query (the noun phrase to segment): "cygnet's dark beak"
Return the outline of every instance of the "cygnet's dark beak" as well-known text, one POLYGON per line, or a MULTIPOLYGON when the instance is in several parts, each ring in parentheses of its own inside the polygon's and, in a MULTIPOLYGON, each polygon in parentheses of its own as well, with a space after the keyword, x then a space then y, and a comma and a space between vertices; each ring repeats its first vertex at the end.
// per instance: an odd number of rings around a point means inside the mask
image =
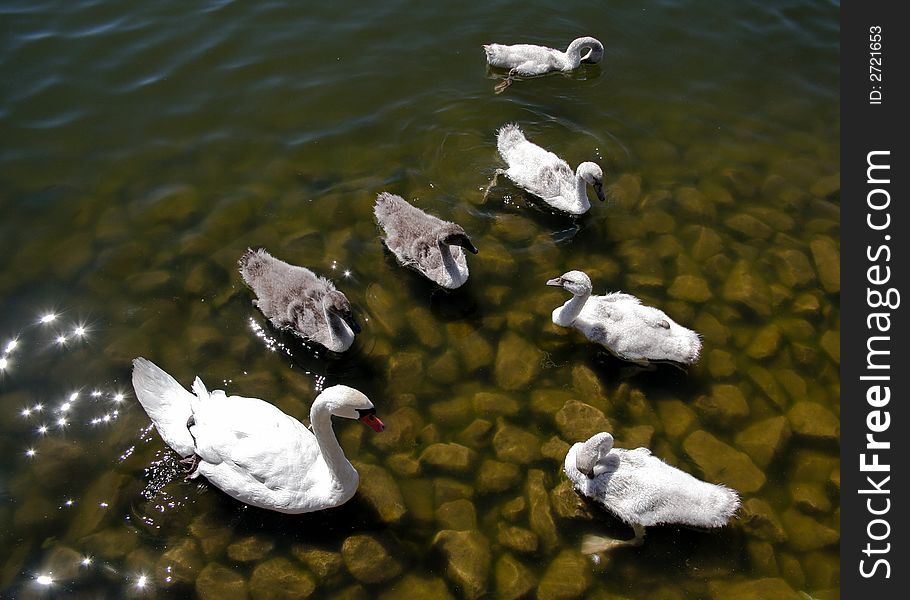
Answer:
POLYGON ((355 319, 352 312, 347 312, 340 315, 345 323, 350 327, 354 334, 358 334, 362 331, 361 327, 355 319))
POLYGON ((458 237, 459 245, 474 254, 478 254, 478 250, 467 235, 458 237))
POLYGON ((564 281, 562 277, 558 277, 548 280, 546 283, 548 286, 563 287, 563 285, 564 281))
POLYGON ((382 432, 384 429, 384 425, 380 419, 375 416, 375 408, 371 409, 358 409, 357 411, 360 416, 359 419, 376 432, 382 432))
POLYGON ((595 192, 597 196, 601 201, 605 201, 606 199, 603 188, 603 184, 602 181, 594 181, 593 186, 595 192))

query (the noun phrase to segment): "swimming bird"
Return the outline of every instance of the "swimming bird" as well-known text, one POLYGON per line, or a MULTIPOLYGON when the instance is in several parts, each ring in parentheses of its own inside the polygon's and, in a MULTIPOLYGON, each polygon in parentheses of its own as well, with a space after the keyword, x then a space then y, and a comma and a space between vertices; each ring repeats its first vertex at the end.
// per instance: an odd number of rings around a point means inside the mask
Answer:
POLYGON ((590 278, 582 271, 573 270, 546 282, 548 286, 561 287, 573 294, 573 298, 552 312, 552 320, 556 325, 577 328, 590 340, 601 344, 612 353, 620 358, 645 365, 652 361, 669 361, 681 364, 690 364, 697 361, 701 350, 701 342, 698 334, 678 324, 659 309, 643 305, 637 297, 621 292, 609 293, 603 296, 592 296, 592 284, 590 278))
POLYGON ((553 71, 570 71, 579 67, 582 62, 597 63, 602 59, 604 52, 603 43, 592 37, 581 37, 572 41, 564 52, 548 47, 529 44, 519 44, 513 45, 493 44, 483 45, 487 61, 490 66, 510 69, 508 76, 494 88, 496 93, 500 93, 511 84, 513 75, 531 76, 544 74, 553 71))
POLYGON ((240 272, 244 280, 257 296, 253 302, 275 327, 289 330, 307 340, 315 342, 334 352, 342 352, 350 348, 356 335, 362 330, 354 317, 351 305, 344 293, 336 289, 330 280, 317 276, 307 268, 291 265, 272 256, 265 249, 249 250, 239 260, 240 272))
POLYGON ((166 444, 194 465, 187 478, 202 476, 230 496, 249 505, 290 514, 310 512, 342 505, 353 496, 359 485, 358 473, 347 459, 333 432, 332 415, 361 421, 380 433, 385 426, 375 415, 375 408, 368 398, 355 389, 340 384, 326 388, 314 400, 310 411, 311 430, 270 403, 259 399, 227 395, 221 390, 208 391, 199 377, 194 380, 192 393, 183 388, 174 378, 146 358, 136 358, 133 362, 132 382, 138 399, 166 444))
POLYGON ((447 289, 458 288, 468 280, 469 270, 463 248, 477 255, 478 250, 460 225, 442 220, 410 204, 400 196, 381 191, 377 197, 374 209, 376 220, 385 233, 384 242, 401 264, 414 268, 430 280, 447 289))
POLYGON ((575 443, 569 450, 564 461, 564 470, 578 493, 593 500, 634 528, 635 536, 632 540, 622 541, 596 536, 587 536, 582 542, 582 552, 591 554, 625 545, 639 546, 643 541, 645 526, 664 524, 680 524, 709 528, 721 527, 726 524, 739 507, 740 501, 736 492, 724 486, 704 482, 662 461, 645 448, 625 449, 613 447, 613 436, 607 432, 600 432, 584 442, 575 443))
POLYGON ((603 186, 603 173, 600 167, 592 162, 581 162, 574 173, 567 162, 556 155, 527 140, 517 124, 507 124, 497 132, 497 145, 499 153, 508 166, 507 170, 497 169, 493 179, 487 189, 487 193, 496 183, 499 175, 505 175, 518 186, 539 197, 552 208, 574 215, 583 214, 591 207, 587 196, 587 184, 592 185, 597 196, 601 201, 605 201, 603 186))

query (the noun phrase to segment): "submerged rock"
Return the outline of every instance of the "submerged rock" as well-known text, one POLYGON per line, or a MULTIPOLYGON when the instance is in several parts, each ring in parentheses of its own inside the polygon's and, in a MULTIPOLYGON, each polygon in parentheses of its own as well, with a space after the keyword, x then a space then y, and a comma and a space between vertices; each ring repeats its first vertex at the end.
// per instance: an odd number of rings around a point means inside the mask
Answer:
POLYGON ((790 438, 791 432, 788 420, 782 416, 777 416, 755 423, 736 435, 735 441, 738 447, 749 455, 759 468, 765 468, 785 447, 790 438))
POLYGON ((360 582, 370 584, 385 582, 398 576, 402 568, 400 563, 386 548, 379 540, 372 536, 364 534, 356 534, 346 539, 342 545, 341 553, 348 571, 360 582))
POLYGON ((381 466, 354 461, 353 463, 360 476, 360 484, 357 493, 373 510, 379 518, 381 522, 388 525, 398 523, 407 512, 406 506, 400 490, 394 478, 381 466))
POLYGON ((787 534, 773 509, 765 500, 758 498, 750 498, 744 502, 740 511, 740 518, 744 525, 745 530, 755 537, 776 544, 787 540, 787 534))
POLYGON ((227 551, 228 556, 231 560, 239 562, 245 562, 258 561, 265 557, 274 547, 274 542, 255 535, 243 538, 235 542, 228 546, 227 551))
POLYGON ((704 419, 726 428, 737 422, 742 420, 749 415, 749 407, 744 396, 737 386, 727 384, 717 384, 712 386, 710 396, 700 396, 695 403, 695 408, 704 419))
POLYGON ((570 448, 570 444, 564 441, 557 436, 553 436, 541 446, 541 455, 558 463, 562 464, 566 454, 570 448))
POLYGON ((810 243, 810 247, 822 287, 829 293, 836 293, 840 291, 840 258, 838 249, 836 243, 830 238, 819 237, 815 239, 810 243))
POLYGON ((518 526, 505 525, 504 523, 498 523, 498 531, 497 540, 500 544, 517 552, 527 554, 531 554, 536 552, 538 548, 538 538, 536 534, 529 530, 518 526))
POLYGON ((583 597, 591 582, 591 571, 588 560, 584 556, 573 550, 564 550, 551 562, 543 576, 537 590, 537 600, 566 600, 583 597))
POLYGON ((750 378, 778 408, 782 409, 787 406, 787 397, 772 373, 763 367, 753 366, 748 369, 747 373, 750 378))
POLYGON ((444 529, 462 531, 477 529, 477 521, 476 512, 473 503, 466 499, 459 499, 444 503, 437 508, 436 513, 436 519, 440 529, 444 529))
POLYGON ((60 544, 55 544, 44 556, 41 564, 40 573, 52 573, 56 582, 72 582, 80 578, 84 571, 81 564, 83 555, 71 548, 60 544))
POLYGON ((540 458, 540 441, 536 436, 525 430, 511 425, 506 424, 504 420, 500 419, 497 426, 497 430, 493 438, 493 446, 498 458, 503 461, 519 464, 527 464, 540 458))
POLYGON ((497 384, 503 389, 508 390, 524 389, 539 373, 542 355, 540 351, 526 340, 514 333, 510 332, 503 337, 497 350, 495 365, 495 376, 497 384))
POLYGON ((840 431, 839 420, 833 413, 823 406, 817 403, 808 401, 802 401, 797 403, 788 411, 787 416, 794 433, 800 436, 824 440, 838 440, 840 431))
POLYGON ((550 492, 551 507, 558 517, 566 519, 575 519, 590 520, 595 517, 589 506, 575 491, 574 486, 568 479, 565 479, 550 492))
POLYGON ((683 445, 685 451, 700 468, 710 482, 725 484, 742 494, 748 494, 759 490, 765 483, 766 479, 764 473, 758 469, 747 455, 725 444, 710 434, 704 431, 695 431, 686 438, 683 445))
POLYGON ((691 408, 681 401, 677 400, 666 400, 657 402, 657 410, 664 432, 672 439, 678 439, 683 435, 688 432, 692 425, 696 420, 696 414, 691 408))
POLYGON ((792 589, 782 578, 766 578, 735 583, 724 581, 713 581, 709 583, 709 591, 711 595, 711 600, 803 600, 803 596, 792 589))
POLYGON ((773 323, 765 326, 758 331, 755 336, 749 344, 746 350, 747 355, 755 359, 759 360, 767 358, 773 355, 777 351, 781 337, 779 328, 773 323))
POLYGON ((464 475, 470 471, 477 455, 474 451, 462 445, 454 443, 435 443, 424 450, 421 454, 419 459, 422 466, 450 473, 464 475))
POLYGON ((405 391, 409 391, 415 389, 423 382, 424 374, 422 356, 415 352, 395 352, 389 359, 387 377, 387 386, 390 390, 405 391))
MULTIPOLYGON (((383 592, 378 596, 379 600, 418 600, 422 599, 445 600, 455 600, 443 579, 432 577, 424 577, 411 573, 406 575, 391 588, 383 592)), ((366 592, 363 599, 367 598, 366 592)))
POLYGON ((672 297, 683 301, 699 303, 709 300, 713 295, 708 284, 703 278, 693 275, 679 275, 672 283, 667 292, 672 297))
POLYGON ((478 469, 476 480, 476 487, 479 494, 485 494, 502 492, 516 486, 520 483, 522 474, 518 466, 511 462, 503 462, 489 459, 483 461, 478 469))
POLYGON ((433 546, 439 549, 446 560, 446 576, 460 588, 465 598, 474 599, 478 598, 487 593, 492 556, 487 539, 478 531, 459 531, 445 530, 439 532, 433 540, 433 546))
POLYGON ((819 483, 803 482, 790 482, 789 487, 790 494, 793 504, 803 512, 814 515, 823 515, 829 513, 832 508, 832 504, 824 490, 823 484, 819 483))
POLYGON ((771 317, 771 297, 770 290, 767 285, 754 271, 754 264, 747 260, 741 260, 733 267, 723 288, 723 298, 728 301, 742 304, 764 317, 771 317))
POLYGON ((508 553, 501 555, 495 566, 496 596, 502 600, 517 600, 526 596, 531 592, 537 584, 537 579, 533 572, 508 553))
POLYGON ((749 238, 765 241, 774 234, 774 230, 765 223, 751 215, 745 213, 741 213, 727 218, 724 222, 727 228, 732 230, 749 238))
POLYGON ((721 236, 713 229, 706 227, 699 227, 693 244, 691 250, 691 255, 694 260, 699 261, 703 261, 723 251, 724 245, 721 236))
POLYGON ((298 568, 286 558, 277 557, 257 565, 252 574, 249 585, 250 596, 255 600, 286 599, 305 599, 312 595, 316 588, 316 583, 311 575, 298 568))
POLYGON ((537 534, 544 549, 550 552, 558 546, 558 534, 552 513, 548 494, 544 484, 545 472, 538 470, 529 470, 527 478, 527 485, 529 516, 529 523, 532 530, 537 534))
POLYGON ((822 524, 817 520, 794 509, 787 509, 781 516, 781 520, 788 535, 790 548, 798 552, 807 552, 817 550, 837 544, 840 538, 837 530, 822 524))
POLYGON ((521 409, 520 404, 511 396, 504 394, 492 392, 479 392, 474 395, 473 402, 474 411, 479 415, 488 416, 512 416, 518 414, 521 409))
POLYGON ((158 575, 157 580, 167 586, 180 583, 192 583, 204 566, 198 544, 194 538, 186 537, 168 548, 159 558, 156 569, 158 575))
POLYGON ((736 364, 732 355, 729 353, 719 349, 714 349, 709 352, 707 358, 708 368, 713 378, 724 378, 733 375, 736 371, 736 364))
POLYGON ((209 563, 199 574, 195 582, 196 593, 203 600, 224 600, 228 598, 248 598, 247 582, 241 574, 218 563, 209 563))
POLYGON ((296 545, 291 548, 291 554, 317 576, 320 582, 325 582, 341 572, 344 566, 344 559, 340 553, 310 546, 302 545, 296 545))
POLYGON ((596 433, 607 431, 612 431, 612 426, 601 411, 587 404, 574 400, 568 400, 555 415, 556 426, 564 440, 571 442, 587 440, 596 433))
POLYGON ((456 441, 476 450, 486 446, 489 442, 490 434, 493 428, 493 423, 484 419, 475 419, 456 436, 456 441))

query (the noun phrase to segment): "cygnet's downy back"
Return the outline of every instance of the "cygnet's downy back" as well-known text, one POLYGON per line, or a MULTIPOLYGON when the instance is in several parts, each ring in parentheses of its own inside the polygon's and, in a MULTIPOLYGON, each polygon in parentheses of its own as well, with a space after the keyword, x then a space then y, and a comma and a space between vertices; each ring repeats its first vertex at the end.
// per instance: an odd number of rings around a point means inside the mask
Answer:
POLYGON ((452 289, 459 287, 467 281, 469 272, 463 248, 477 255, 478 250, 460 225, 440 219, 413 206, 401 197, 383 191, 378 195, 374 209, 376 220, 384 232, 383 242, 396 257, 400 264, 412 267, 442 287, 452 289))
POLYGON ((623 359, 644 364, 653 361, 666 361, 683 365, 693 364, 698 360, 701 349, 701 340, 697 333, 677 323, 660 309, 644 305, 635 296, 620 292, 609 293, 602 296, 591 295, 592 289, 590 278, 583 271, 569 271, 561 276, 548 281, 547 285, 561 287, 573 294, 573 298, 553 311, 552 318, 555 324, 566 327, 574 327, 583 333, 589 340, 601 344, 613 354, 623 359))
POLYGON ((307 268, 291 265, 272 256, 263 249, 254 250, 250 249, 239 259, 240 275, 257 296, 254 303, 275 327, 288 330, 307 340, 318 343, 332 351, 341 352, 350 348, 356 335, 361 330, 354 317, 351 305, 347 298, 330 280, 316 275, 307 268))

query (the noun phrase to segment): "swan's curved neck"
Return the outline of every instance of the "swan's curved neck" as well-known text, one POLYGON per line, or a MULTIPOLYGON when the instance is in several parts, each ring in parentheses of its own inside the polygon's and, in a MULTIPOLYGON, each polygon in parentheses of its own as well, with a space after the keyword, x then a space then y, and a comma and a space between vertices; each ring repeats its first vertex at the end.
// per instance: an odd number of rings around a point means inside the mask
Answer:
POLYGON ((310 416, 312 429, 321 453, 330 473, 336 481, 343 481, 348 478, 353 470, 352 466, 345 456, 334 432, 331 417, 331 413, 325 405, 317 402, 313 405, 310 416))
POLYGON ((461 275, 451 250, 451 246, 439 240, 438 244, 444 268, 453 282, 457 282, 461 279, 461 275))
POLYGON ((596 55, 602 52, 602 47, 598 41, 592 38, 579 38, 570 43, 565 53, 565 59, 568 67, 573 69, 579 67, 582 60, 582 51, 587 50, 591 55, 596 55))
POLYGON ((587 196, 587 183, 583 177, 576 171, 575 180, 575 192, 577 201, 582 208, 588 208, 591 206, 587 196))
POLYGON ((580 295, 576 295, 555 311, 553 317, 557 325, 564 326, 569 326, 573 323, 580 313, 584 306, 590 296, 590 292, 580 295))

